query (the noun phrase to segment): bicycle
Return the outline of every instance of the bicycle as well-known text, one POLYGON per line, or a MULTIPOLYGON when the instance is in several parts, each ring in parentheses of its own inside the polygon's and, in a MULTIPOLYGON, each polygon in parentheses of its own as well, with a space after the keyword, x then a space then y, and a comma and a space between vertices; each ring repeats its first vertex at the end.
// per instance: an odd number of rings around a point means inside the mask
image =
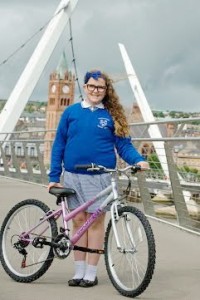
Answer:
POLYGON ((60 188, 52 187, 49 192, 57 198, 56 204, 60 207, 56 210, 52 210, 44 203, 39 200, 31 199, 24 200, 15 205, 8 213, 3 222, 0 233, 0 259, 5 272, 13 279, 18 282, 29 283, 41 277, 49 268, 53 261, 54 257, 61 259, 67 258, 72 250, 76 250, 94 253, 104 254, 107 273, 113 285, 119 293, 125 296, 134 298, 142 293, 146 289, 150 282, 154 272, 156 253, 154 236, 149 222, 145 215, 138 208, 126 204, 126 199, 131 187, 131 182, 130 175, 142 169, 138 166, 129 166, 123 169, 108 169, 102 166, 92 164, 90 165, 77 166, 77 168, 85 168, 90 171, 110 172, 111 176, 111 185, 99 193, 95 198, 90 200, 73 211, 69 211, 67 204, 67 197, 75 194, 75 190, 68 188, 60 188), (110 219, 105 232, 104 249, 93 249, 77 246, 76 243, 89 227, 102 213, 109 205, 111 218, 110 219), (70 238, 70 230, 69 221, 79 212, 84 210, 100 198, 107 196, 100 206, 74 235, 70 238), (128 182, 126 193, 121 196, 118 195, 116 174, 123 174, 127 176, 128 182), (57 220, 62 217, 62 225, 58 234, 58 225, 57 220), (131 174, 127 174, 129 170, 131 174))

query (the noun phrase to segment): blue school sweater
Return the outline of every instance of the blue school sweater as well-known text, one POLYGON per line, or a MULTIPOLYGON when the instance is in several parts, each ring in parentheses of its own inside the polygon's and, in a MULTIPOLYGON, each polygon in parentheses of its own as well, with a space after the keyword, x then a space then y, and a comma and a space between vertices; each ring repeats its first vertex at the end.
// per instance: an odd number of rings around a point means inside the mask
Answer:
POLYGON ((114 132, 114 123, 112 117, 109 112, 105 109, 98 108, 93 111, 89 108, 83 108, 80 102, 68 107, 63 113, 59 123, 52 149, 51 160, 51 169, 49 175, 50 182, 59 182, 63 166, 66 171, 74 173, 88 174, 87 170, 77 170, 74 165, 81 164, 88 164, 93 163, 102 165, 108 168, 116 168, 116 151, 123 160, 129 164, 132 165, 140 161, 144 161, 144 159, 137 151, 131 143, 131 138, 116 136, 114 132))

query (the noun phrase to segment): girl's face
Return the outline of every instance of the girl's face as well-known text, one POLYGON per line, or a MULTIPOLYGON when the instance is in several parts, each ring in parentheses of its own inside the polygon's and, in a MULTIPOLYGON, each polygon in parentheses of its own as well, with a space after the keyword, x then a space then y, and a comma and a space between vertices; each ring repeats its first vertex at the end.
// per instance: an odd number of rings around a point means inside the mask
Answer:
POLYGON ((92 105, 95 105, 101 103, 106 94, 106 89, 107 89, 105 80, 103 78, 99 78, 98 81, 91 77, 88 81, 84 86, 84 93, 85 91, 87 101, 92 105))

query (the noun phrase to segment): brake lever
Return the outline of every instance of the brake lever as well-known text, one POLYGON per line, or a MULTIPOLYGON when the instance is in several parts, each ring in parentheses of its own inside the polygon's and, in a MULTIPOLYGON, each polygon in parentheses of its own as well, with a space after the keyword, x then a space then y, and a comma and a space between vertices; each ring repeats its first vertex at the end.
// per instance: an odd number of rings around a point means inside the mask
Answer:
POLYGON ((135 174, 139 171, 147 171, 152 169, 150 168, 144 168, 139 165, 135 165, 132 169, 131 167, 131 174, 135 174))
POLYGON ((131 168, 131 173, 132 175, 137 173, 137 172, 142 170, 141 166, 139 165, 135 165, 135 166, 131 168))

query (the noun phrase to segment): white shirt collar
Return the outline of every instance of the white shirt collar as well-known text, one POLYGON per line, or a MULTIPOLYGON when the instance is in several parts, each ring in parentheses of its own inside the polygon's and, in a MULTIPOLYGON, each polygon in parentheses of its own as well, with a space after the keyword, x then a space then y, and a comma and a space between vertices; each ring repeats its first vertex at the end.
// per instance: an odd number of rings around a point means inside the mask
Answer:
POLYGON ((94 106, 92 106, 85 98, 81 103, 82 107, 85 108, 90 108, 90 109, 94 108, 92 109, 97 108, 104 109, 104 104, 102 102, 98 104, 97 104, 94 106))

